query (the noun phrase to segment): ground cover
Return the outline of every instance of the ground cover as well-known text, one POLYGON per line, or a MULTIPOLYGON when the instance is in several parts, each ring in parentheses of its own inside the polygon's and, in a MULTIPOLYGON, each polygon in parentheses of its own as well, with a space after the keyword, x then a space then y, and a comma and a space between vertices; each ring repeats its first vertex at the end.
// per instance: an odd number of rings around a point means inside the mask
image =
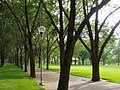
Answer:
POLYGON ((5 64, 4 67, 0 68, 0 90, 45 90, 40 86, 39 86, 35 80, 35 79, 29 77, 29 75, 21 70, 21 69, 14 65, 10 64, 5 64))
MULTIPOLYGON (((120 66, 114 65, 106 65, 104 66, 100 66, 100 74, 101 78, 112 82, 119 83, 120 83, 120 66)), ((81 66, 72 66, 71 69, 71 73, 72 75, 86 77, 91 78, 91 66, 85 66, 79 65, 81 66)), ((59 65, 50 65, 50 69, 55 71, 59 71, 59 65)))

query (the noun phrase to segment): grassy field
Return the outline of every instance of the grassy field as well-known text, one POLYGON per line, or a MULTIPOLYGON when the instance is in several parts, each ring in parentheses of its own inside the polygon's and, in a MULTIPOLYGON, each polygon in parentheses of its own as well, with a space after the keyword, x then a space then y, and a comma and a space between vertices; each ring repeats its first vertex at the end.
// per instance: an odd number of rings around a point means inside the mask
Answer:
MULTIPOLYGON (((100 66, 100 74, 101 78, 112 82, 119 83, 120 83, 120 66, 114 65, 107 65, 105 66, 100 66)), ((86 77, 91 78, 91 66, 72 66, 71 69, 71 73, 72 75, 86 77)), ((50 65, 50 69, 55 71, 59 71, 59 66, 57 65, 50 65)))
POLYGON ((0 90, 45 90, 40 86, 39 86, 35 80, 36 79, 30 78, 29 78, 28 74, 27 74, 24 72, 19 68, 14 65, 10 64, 5 64, 5 66, 1 68, 0 69, 0 90))

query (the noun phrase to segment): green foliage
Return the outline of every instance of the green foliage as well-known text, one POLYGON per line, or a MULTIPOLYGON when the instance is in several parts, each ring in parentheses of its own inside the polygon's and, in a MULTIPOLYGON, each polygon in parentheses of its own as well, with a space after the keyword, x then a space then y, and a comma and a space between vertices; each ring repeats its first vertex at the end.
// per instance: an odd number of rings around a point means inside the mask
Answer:
POLYGON ((78 57, 86 59, 89 58, 89 55, 87 51, 80 42, 81 41, 77 41, 75 45, 74 53, 74 57, 78 57))
POLYGON ((28 74, 27 74, 14 65, 10 64, 4 64, 6 65, 2 68, 0 68, 0 90, 44 90, 41 86, 37 85, 37 81, 36 83, 35 79, 29 78, 28 74))

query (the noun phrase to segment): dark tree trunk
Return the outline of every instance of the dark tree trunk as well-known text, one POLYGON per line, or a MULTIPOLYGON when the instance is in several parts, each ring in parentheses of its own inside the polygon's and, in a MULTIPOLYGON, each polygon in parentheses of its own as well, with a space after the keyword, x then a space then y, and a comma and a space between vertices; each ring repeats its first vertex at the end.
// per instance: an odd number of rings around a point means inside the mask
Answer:
POLYGON ((78 65, 82 64, 80 62, 80 57, 78 57, 78 65))
POLYGON ((70 69, 70 65, 66 64, 67 65, 64 65, 61 69, 59 81, 58 89, 56 90, 68 90, 68 86, 69 78, 70 69))
POLYGON ((119 59, 120 56, 118 56, 118 67, 120 64, 120 57, 119 59))
POLYGON ((24 68, 24 72, 27 72, 27 53, 25 51, 25 57, 24 64, 25 62, 24 68))
POLYGON ((84 65, 84 57, 82 57, 82 65, 84 65))
POLYGON ((39 63, 38 61, 39 65, 39 69, 41 66, 40 67, 41 63, 40 65, 41 59, 41 42, 39 45, 39 63))
POLYGON ((47 36, 47 59, 46 66, 46 70, 49 70, 49 44, 48 33, 47 36))
MULTIPOLYGON (((60 49, 60 71, 59 82, 57 90, 65 90, 63 89, 62 89, 62 85, 64 89, 66 85, 65 86, 63 85, 64 83, 63 84, 64 80, 63 78, 67 79, 63 76, 67 74, 64 74, 64 72, 67 73, 63 70, 65 70, 64 63, 64 55, 65 51, 64 50, 64 46, 61 44, 59 45, 60 49)), ((61 42, 62 44, 62 41, 61 42)))
MULTIPOLYGON (((28 63, 27 56, 27 46, 26 42, 25 42, 24 49, 25 56, 24 59, 24 72, 27 72, 27 61, 28 63)), ((25 36, 25 41, 26 41, 27 40, 25 36)))
POLYGON ((77 60, 75 58, 74 63, 75 66, 77 61, 77 60))
POLYGON ((14 63, 16 66, 16 50, 14 53, 14 63))
POLYGON ((0 68, 1 66, 1 51, 0 53, 0 68))
POLYGON ((4 51, 1 51, 0 55, 1 59, 1 67, 5 66, 4 65, 4 51))
POLYGON ((69 39, 66 47, 66 51, 65 52, 63 47, 61 47, 60 52, 61 56, 60 54, 60 68, 61 72, 60 70, 60 76, 59 80, 58 89, 56 90, 68 90, 68 84, 69 80, 70 68, 72 60, 74 46, 75 45, 71 44, 71 39, 69 39))
POLYGON ((47 63, 46 61, 47 66, 46 64, 46 70, 49 70, 49 54, 47 57, 47 63))
POLYGON ((19 50, 18 48, 16 55, 16 65, 19 66, 19 54, 18 56, 19 52, 19 50))
POLYGON ((99 68, 99 61, 94 58, 92 60, 92 79, 91 79, 93 82, 100 81, 100 77, 99 68))
POLYGON ((32 39, 30 35, 28 39, 29 40, 28 44, 29 42, 29 51, 30 63, 30 77, 35 78, 36 77, 35 74, 35 63, 33 50, 32 43, 32 39))
POLYGON ((22 54, 22 47, 20 50, 20 68, 23 69, 23 63, 22 60, 23 62, 22 57, 23 57, 22 54))
POLYGON ((67 54, 66 56, 65 54, 65 58, 64 61, 61 66, 60 76, 59 80, 58 89, 56 90, 68 90, 68 84, 69 80, 70 68, 72 60, 72 58, 70 58, 71 56, 67 54))
POLYGON ((18 56, 19 52, 19 48, 16 48, 15 57, 15 65, 18 66, 19 66, 19 54, 18 56))

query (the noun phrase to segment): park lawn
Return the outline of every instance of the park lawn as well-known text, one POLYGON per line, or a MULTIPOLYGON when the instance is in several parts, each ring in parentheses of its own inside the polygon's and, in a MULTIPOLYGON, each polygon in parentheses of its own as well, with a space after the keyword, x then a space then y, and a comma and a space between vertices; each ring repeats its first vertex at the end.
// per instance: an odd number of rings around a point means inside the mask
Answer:
MULTIPOLYGON (((105 66, 100 66, 100 76, 101 78, 112 82, 119 83, 120 83, 120 66, 114 65, 107 65, 105 66)), ((91 78, 91 73, 92 69, 91 71, 91 66, 72 66, 71 69, 70 73, 71 71, 71 75, 73 75, 78 76, 91 78)), ((59 71, 59 65, 50 65, 50 69, 55 71, 59 71)))
POLYGON ((4 67, 0 68, 0 90, 46 90, 44 89, 40 86, 39 86, 35 80, 35 79, 29 77, 29 75, 21 70, 21 69, 16 66, 12 64, 5 64, 4 67))

